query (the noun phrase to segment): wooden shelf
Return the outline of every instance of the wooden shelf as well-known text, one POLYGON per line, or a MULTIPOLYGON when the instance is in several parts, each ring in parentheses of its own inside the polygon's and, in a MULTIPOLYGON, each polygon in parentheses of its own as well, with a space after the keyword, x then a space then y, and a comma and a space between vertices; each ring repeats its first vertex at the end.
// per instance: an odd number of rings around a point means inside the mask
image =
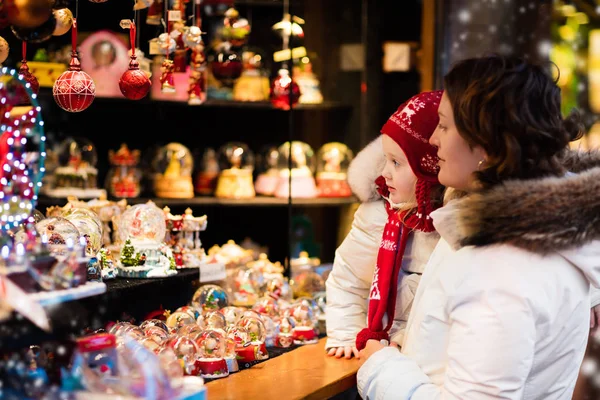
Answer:
MULTIPOLYGON (((185 199, 172 199, 149 197, 142 197, 131 199, 127 199, 128 204, 141 204, 151 200, 159 207, 170 206, 200 206, 204 205, 209 206, 242 207, 264 207, 273 206, 284 207, 288 205, 288 198, 265 197, 259 196, 251 199, 224 199, 213 197, 197 197, 185 199)), ((338 206, 349 205, 358 202, 357 198, 353 196, 344 198, 298 198, 292 199, 292 207, 309 207, 338 206)), ((57 198, 41 196, 38 200, 38 204, 42 206, 63 205, 68 201, 64 198, 57 198)))

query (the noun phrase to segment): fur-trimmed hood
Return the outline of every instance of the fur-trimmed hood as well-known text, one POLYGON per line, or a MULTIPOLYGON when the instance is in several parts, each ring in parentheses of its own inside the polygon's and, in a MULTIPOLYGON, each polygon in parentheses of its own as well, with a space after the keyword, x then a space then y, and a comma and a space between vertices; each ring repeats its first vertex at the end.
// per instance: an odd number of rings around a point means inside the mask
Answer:
POLYGON ((474 193, 456 201, 455 210, 456 220, 461 244, 479 246, 497 243, 507 243, 537 253, 542 254, 581 247, 595 240, 600 240, 600 152, 580 152, 570 151, 563 161, 570 173, 563 177, 554 177, 532 180, 522 180, 508 181, 483 193, 474 193))
POLYGON ((374 181, 380 176, 385 164, 385 156, 383 152, 381 134, 377 138, 372 141, 357 154, 350 164, 348 171, 348 182, 354 194, 358 197, 361 202, 366 202, 381 199, 381 195, 377 192, 377 186, 374 181))

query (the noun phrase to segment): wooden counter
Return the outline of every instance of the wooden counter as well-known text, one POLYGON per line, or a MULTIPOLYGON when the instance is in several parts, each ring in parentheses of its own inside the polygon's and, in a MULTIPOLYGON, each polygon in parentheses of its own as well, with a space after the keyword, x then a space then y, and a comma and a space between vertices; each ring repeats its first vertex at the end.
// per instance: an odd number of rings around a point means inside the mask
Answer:
POLYGON ((355 359, 338 359, 326 356, 324 349, 326 338, 322 338, 317 344, 303 346, 270 360, 253 366, 248 369, 233 374, 226 378, 220 379, 207 383, 207 400, 242 399, 280 400, 285 399, 326 399, 344 391, 356 385, 356 373, 360 365, 360 361, 355 359))

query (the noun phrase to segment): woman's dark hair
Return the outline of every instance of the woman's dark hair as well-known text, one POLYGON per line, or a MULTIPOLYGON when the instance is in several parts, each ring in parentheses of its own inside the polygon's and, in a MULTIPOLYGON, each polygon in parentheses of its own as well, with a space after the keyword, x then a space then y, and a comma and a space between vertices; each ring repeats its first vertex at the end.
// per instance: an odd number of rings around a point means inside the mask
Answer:
POLYGON ((477 58, 466 59, 457 63, 444 78, 445 91, 452 106, 455 123, 459 133, 471 147, 480 146, 488 155, 485 166, 475 174, 484 189, 509 179, 527 179, 548 176, 561 176, 565 171, 559 159, 570 142, 582 136, 583 129, 576 111, 564 120, 561 114, 561 90, 541 66, 535 65, 518 58, 494 55, 477 58))

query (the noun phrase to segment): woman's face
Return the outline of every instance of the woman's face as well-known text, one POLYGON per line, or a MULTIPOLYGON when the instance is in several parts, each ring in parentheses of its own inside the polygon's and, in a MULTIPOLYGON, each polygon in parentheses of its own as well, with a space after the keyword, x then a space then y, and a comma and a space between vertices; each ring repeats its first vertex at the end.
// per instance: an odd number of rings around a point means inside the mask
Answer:
POLYGON ((466 191, 473 189, 475 182, 473 173, 477 171, 482 160, 485 162, 486 155, 484 150, 478 146, 471 148, 459 133, 455 125, 452 106, 445 92, 444 91, 438 110, 440 121, 429 142, 438 149, 439 164, 440 168, 438 179, 442 185, 453 188, 466 191))

